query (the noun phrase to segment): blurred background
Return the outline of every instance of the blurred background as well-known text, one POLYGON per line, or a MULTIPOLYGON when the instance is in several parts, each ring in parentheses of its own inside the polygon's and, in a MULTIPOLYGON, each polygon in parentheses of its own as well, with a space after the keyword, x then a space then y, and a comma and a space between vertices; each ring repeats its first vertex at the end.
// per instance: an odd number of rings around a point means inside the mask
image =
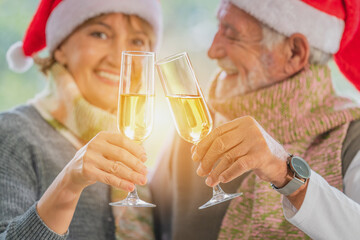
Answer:
MULTIPOLYGON (((189 55, 201 86, 205 92, 211 79, 216 71, 216 63, 208 59, 206 54, 217 28, 216 13, 216 9, 220 0, 161 0, 164 13, 164 34, 160 51, 158 52, 157 59, 162 58, 180 52, 186 51, 189 55)), ((22 40, 23 35, 38 5, 39 0, 0 0, 0 30, 1 34, 0 41, 0 111, 5 111, 25 102, 29 99, 42 90, 47 80, 37 71, 36 66, 34 66, 27 72, 23 74, 18 74, 11 72, 8 68, 6 60, 6 52, 9 47, 17 41, 22 40)), ((156 98, 154 128, 151 137, 144 143, 148 153, 149 160, 148 165, 151 166, 155 165, 156 158, 169 135, 174 131, 174 126, 171 120, 171 116, 162 90, 158 78, 156 84, 156 98)), ((334 85, 339 94, 351 98, 360 104, 360 98, 358 93, 342 76, 337 70, 335 65, 331 63, 331 67, 336 77, 334 79, 334 85)))

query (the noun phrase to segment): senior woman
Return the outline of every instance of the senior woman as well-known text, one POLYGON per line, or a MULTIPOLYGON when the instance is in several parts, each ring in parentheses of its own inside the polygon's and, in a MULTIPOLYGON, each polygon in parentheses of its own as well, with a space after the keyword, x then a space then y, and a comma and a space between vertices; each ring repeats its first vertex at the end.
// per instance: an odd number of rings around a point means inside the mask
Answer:
POLYGON ((147 171, 145 166, 146 154, 143 148, 115 131, 115 117, 121 56, 123 50, 149 51, 154 49, 161 30, 161 8, 158 0, 42 0, 22 42, 12 46, 8 52, 7 57, 11 70, 21 72, 26 71, 34 57, 49 80, 46 90, 37 96, 30 103, 0 114, 0 239, 115 239, 114 217, 110 207, 110 186, 132 192, 134 184, 145 185, 147 171), (36 53, 46 46, 50 56, 45 59, 39 59, 36 53))

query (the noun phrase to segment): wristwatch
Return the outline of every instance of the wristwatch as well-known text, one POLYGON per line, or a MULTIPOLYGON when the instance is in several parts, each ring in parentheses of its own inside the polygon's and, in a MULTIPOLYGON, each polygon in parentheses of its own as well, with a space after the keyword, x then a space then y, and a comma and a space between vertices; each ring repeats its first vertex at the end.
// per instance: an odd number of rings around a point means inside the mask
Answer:
POLYGON ((289 156, 287 160, 287 164, 290 169, 294 174, 292 180, 283 187, 281 188, 276 187, 275 185, 271 183, 272 188, 284 195, 287 196, 291 194, 301 187, 301 186, 305 184, 306 182, 310 177, 311 173, 311 169, 306 161, 300 157, 289 154, 289 156))

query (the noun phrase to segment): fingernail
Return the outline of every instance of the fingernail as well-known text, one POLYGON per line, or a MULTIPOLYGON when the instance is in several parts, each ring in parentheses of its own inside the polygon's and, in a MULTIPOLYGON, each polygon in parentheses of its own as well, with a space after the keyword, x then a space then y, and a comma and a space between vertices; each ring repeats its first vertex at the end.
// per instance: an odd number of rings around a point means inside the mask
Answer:
POLYGON ((194 145, 191 147, 191 151, 193 154, 196 148, 196 145, 194 145))
POLYGON ((140 169, 140 173, 147 174, 148 172, 148 170, 145 166, 140 169))
POLYGON ((147 160, 147 156, 148 155, 144 154, 140 157, 140 159, 142 162, 146 162, 147 160))
POLYGON ((128 191, 131 192, 135 189, 135 185, 132 184, 128 186, 128 191))
POLYGON ((208 186, 211 186, 213 182, 212 178, 210 177, 208 177, 205 182, 208 186))
POLYGON ((197 170, 198 171, 196 171, 199 176, 203 176, 204 175, 204 171, 201 166, 202 165, 200 165, 197 170))
POLYGON ((199 161, 200 159, 197 153, 195 151, 192 155, 193 162, 194 161, 196 162, 199 161))
POLYGON ((222 176, 220 176, 219 179, 219 181, 223 183, 225 180, 226 179, 222 176))
POLYGON ((139 180, 140 184, 144 185, 145 183, 146 185, 147 179, 144 177, 140 177, 139 180))

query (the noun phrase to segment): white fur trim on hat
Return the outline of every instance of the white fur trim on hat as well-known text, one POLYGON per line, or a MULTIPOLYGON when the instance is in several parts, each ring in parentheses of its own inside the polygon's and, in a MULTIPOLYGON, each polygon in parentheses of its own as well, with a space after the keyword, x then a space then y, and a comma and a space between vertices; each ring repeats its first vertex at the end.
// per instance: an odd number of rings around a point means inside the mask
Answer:
POLYGON ((310 45, 326 52, 334 54, 338 51, 345 25, 343 20, 319 10, 299 0, 222 0, 225 1, 229 1, 241 9, 242 9, 262 22, 273 28, 280 33, 289 36, 295 33, 300 33, 306 36, 310 45))
POLYGON ((162 16, 160 2, 157 0, 105 0, 101 1, 97 0, 63 0, 52 12, 48 20, 46 28, 46 41, 49 52, 52 52, 67 36, 71 34, 74 29, 90 18, 95 17, 103 13, 118 12, 128 14, 133 14, 138 16, 150 23, 153 28, 159 43, 161 37, 162 27, 162 16))
POLYGON ((22 47, 23 45, 21 41, 14 43, 8 50, 6 54, 6 58, 10 69, 15 72, 20 73, 26 72, 29 68, 30 69, 33 64, 33 60, 31 57, 25 56, 24 52, 22 47))

